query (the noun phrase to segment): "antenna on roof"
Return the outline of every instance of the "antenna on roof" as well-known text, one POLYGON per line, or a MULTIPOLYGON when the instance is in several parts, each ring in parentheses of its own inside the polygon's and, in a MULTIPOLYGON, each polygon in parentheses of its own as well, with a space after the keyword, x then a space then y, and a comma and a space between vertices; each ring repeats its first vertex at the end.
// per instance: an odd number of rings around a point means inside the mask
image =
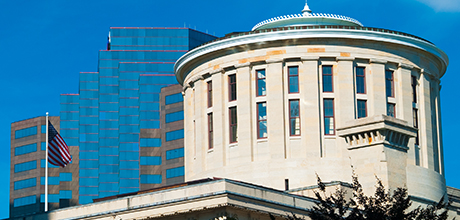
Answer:
POLYGON ((308 4, 307 5, 307 0, 305 0, 305 5, 303 10, 302 11, 303 15, 310 15, 312 11, 310 10, 308 4))

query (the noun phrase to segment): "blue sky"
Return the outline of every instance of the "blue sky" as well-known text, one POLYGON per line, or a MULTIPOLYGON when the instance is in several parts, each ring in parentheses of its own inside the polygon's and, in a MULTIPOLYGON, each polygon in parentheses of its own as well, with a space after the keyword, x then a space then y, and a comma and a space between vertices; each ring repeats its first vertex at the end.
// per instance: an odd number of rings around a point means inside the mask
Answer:
MULTIPOLYGON (((12 122, 43 115, 48 111, 53 115, 59 115, 59 95, 63 93, 78 93, 78 73, 84 71, 97 71, 98 50, 105 49, 109 27, 188 27, 219 36, 236 31, 247 31, 260 21, 277 16, 298 13, 302 10, 305 2, 301 0, 268 1, 256 0, 211 1, 205 0, 192 1, 178 0, 161 1, 157 0, 144 0, 122 1, 118 0, 104 1, 85 0, 73 1, 52 0, 32 1, 18 0, 12 1, 2 0, 0 4, 0 86, 1 101, 0 114, 0 138, 2 149, 0 156, 0 176, 5 177, 0 180, 0 218, 8 218, 10 134, 10 126, 12 122)), ((460 1, 454 0, 309 0, 309 5, 313 12, 338 14, 355 18, 366 26, 390 29, 416 35, 432 42, 447 53, 450 59, 450 66, 441 81, 442 86, 441 90, 443 137, 447 185, 460 188, 460 172, 457 168, 460 164, 457 159, 460 149, 455 141, 457 118, 457 83, 460 79, 460 56, 459 52, 460 18, 460 1)))

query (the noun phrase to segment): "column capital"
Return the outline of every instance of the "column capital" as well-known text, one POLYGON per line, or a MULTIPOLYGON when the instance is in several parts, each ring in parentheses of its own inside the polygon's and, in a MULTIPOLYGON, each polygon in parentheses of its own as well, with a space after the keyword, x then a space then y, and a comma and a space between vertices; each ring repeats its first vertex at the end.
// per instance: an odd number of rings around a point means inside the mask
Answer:
POLYGON ((217 73, 223 73, 223 68, 219 68, 212 70, 208 73, 211 75, 213 75, 217 73))
POLYGON ((348 57, 338 56, 340 57, 336 57, 336 61, 354 61, 355 59, 355 57, 348 57))
POLYGON ((189 80, 190 84, 192 84, 196 83, 196 82, 204 79, 202 75, 198 75, 193 77, 189 80))
POLYGON ((415 68, 415 66, 408 64, 403 63, 399 63, 399 67, 402 68, 406 69, 411 70, 415 68))
POLYGON ((279 63, 283 62, 283 59, 277 58, 273 58, 275 59, 267 59, 266 62, 268 64, 275 63, 279 63))
POLYGON ((319 56, 304 56, 300 58, 302 59, 300 60, 305 61, 317 61, 319 60, 319 56))
POLYGON ((389 61, 378 59, 370 59, 370 63, 373 64, 387 64, 388 62, 389 61))
POLYGON ((237 69, 240 68, 249 67, 250 66, 250 62, 246 62, 244 63, 240 63, 233 66, 237 69))
POLYGON ((183 91, 181 92, 185 93, 186 90, 192 87, 191 86, 189 83, 184 83, 183 87, 183 91))

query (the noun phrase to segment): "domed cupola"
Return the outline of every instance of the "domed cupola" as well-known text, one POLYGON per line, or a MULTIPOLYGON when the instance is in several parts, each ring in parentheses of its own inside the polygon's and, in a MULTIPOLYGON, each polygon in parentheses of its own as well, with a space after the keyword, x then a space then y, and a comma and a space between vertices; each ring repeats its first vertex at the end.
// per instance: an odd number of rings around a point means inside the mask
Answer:
POLYGON ((285 27, 296 26, 305 26, 328 25, 353 26, 357 26, 361 27, 363 26, 360 22, 355 19, 348 17, 339 15, 318 13, 310 13, 312 12, 309 7, 306 0, 305 6, 301 14, 297 14, 281 16, 265 20, 259 23, 252 28, 252 31, 271 28, 285 27))

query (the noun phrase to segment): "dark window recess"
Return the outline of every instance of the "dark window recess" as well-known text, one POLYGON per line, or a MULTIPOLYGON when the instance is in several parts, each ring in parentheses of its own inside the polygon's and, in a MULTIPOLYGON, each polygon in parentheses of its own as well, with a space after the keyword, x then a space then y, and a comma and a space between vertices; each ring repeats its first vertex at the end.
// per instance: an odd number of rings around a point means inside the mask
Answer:
POLYGON ((415 76, 411 76, 411 85, 412 89, 413 103, 417 103, 417 77, 415 76))
POLYGON ((358 118, 362 118, 367 117, 367 101, 365 100, 358 100, 357 103, 358 114, 358 118))
POLYGON ((257 123, 258 139, 267 138, 268 135, 267 130, 267 121, 266 106, 266 102, 261 102, 263 103, 257 103, 257 115, 258 115, 257 119, 257 123))
POLYGON ((230 108, 229 109, 229 121, 230 139, 230 143, 234 143, 237 142, 237 109, 236 107, 232 107, 230 108))
POLYGON ((207 101, 208 103, 208 107, 212 107, 212 81, 209 81, 207 84, 207 93, 208 97, 207 101))
POLYGON ((386 96, 389 97, 393 97, 395 96, 394 91, 394 72, 390 70, 386 70, 385 73, 386 91, 386 96))
POLYGON ((323 92, 333 92, 333 77, 332 66, 322 66, 322 72, 323 88, 323 92))
MULTIPOLYGON (((418 121, 418 110, 414 108, 413 111, 413 124, 414 128, 419 128, 418 121)), ((415 145, 420 145, 419 140, 419 132, 417 129, 417 133, 415 139, 415 145)))
POLYGON ((294 67, 288 67, 288 75, 289 81, 288 79, 289 87, 289 93, 298 93, 299 91, 299 79, 298 67, 296 66, 294 67))
POLYGON ((229 89, 229 101, 233 101, 237 99, 237 91, 236 78, 236 74, 232 74, 234 75, 229 75, 228 79, 229 81, 228 85, 229 89))
POLYGON ((299 136, 300 134, 300 113, 299 100, 290 100, 289 103, 289 110, 290 130, 290 136, 299 136))
POLYGON ((332 99, 324 99, 324 121, 325 131, 325 135, 335 135, 335 130, 334 107, 334 100, 332 99))
POLYGON ((365 68, 363 67, 356 67, 356 89, 358 94, 366 94, 366 90, 365 73, 365 68))
POLYGON ((213 115, 214 114, 210 113, 208 115, 208 149, 212 149, 213 147, 213 115))
POLYGON ((395 117, 396 113, 395 115, 395 104, 389 103, 387 103, 387 115, 393 117, 395 117))
POLYGON ((266 94, 266 75, 265 70, 258 70, 256 71, 257 77, 257 82, 256 80, 257 86, 256 84, 257 90, 257 96, 265 96, 266 94))

